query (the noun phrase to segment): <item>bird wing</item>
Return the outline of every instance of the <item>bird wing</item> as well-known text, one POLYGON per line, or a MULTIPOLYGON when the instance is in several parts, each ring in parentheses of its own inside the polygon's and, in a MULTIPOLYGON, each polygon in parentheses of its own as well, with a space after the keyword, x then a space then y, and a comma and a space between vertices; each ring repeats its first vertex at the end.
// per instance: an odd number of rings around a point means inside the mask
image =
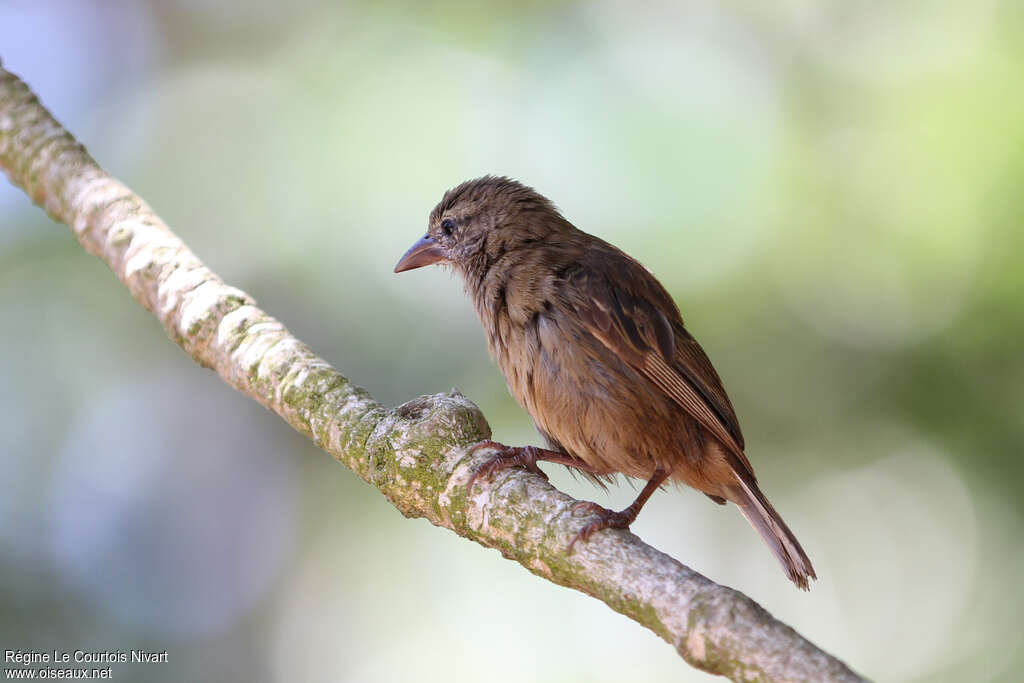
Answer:
POLYGON ((743 451, 744 442, 735 413, 718 376, 700 345, 685 329, 674 302, 657 280, 640 264, 616 249, 614 255, 597 255, 566 270, 566 284, 571 293, 569 298, 585 328, 620 359, 659 387, 732 453, 753 478, 753 470, 743 451))

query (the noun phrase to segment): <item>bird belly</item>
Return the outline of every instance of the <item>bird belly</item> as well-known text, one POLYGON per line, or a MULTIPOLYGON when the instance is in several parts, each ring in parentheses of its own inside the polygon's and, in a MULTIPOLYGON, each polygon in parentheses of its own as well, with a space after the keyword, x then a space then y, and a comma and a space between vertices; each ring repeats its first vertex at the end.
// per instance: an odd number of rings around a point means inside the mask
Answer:
POLYGON ((541 315, 532 329, 527 328, 521 344, 509 344, 498 359, 507 380, 510 392, 531 416, 540 431, 562 446, 567 453, 583 461, 598 474, 621 473, 631 477, 649 478, 658 467, 672 472, 687 459, 684 450, 689 419, 652 384, 612 355, 596 339, 584 337, 575 330, 559 327, 556 321, 541 315))

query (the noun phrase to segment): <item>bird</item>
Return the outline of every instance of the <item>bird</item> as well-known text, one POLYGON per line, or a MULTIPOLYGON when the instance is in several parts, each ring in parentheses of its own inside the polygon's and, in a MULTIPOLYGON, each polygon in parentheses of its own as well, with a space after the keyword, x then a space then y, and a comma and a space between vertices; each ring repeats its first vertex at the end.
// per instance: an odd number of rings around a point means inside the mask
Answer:
POLYGON ((485 333, 490 354, 505 376, 510 393, 531 416, 546 446, 508 446, 492 441, 479 442, 470 451, 491 447, 496 453, 473 471, 466 488, 506 468, 521 467, 547 478, 536 463, 543 461, 564 465, 601 484, 618 474, 647 481, 634 503, 615 512, 593 503, 581 504, 596 516, 575 535, 567 550, 606 528, 629 528, 652 493, 669 483, 689 485, 719 504, 734 503, 773 552, 790 580, 803 591, 817 574, 799 542, 758 486, 735 411, 706 353, 686 328, 674 299, 646 267, 616 247, 575 227, 549 200, 534 189, 506 176, 488 175, 462 183, 446 192, 429 216, 427 232, 408 249, 394 268, 395 274, 439 263, 460 276, 485 333))

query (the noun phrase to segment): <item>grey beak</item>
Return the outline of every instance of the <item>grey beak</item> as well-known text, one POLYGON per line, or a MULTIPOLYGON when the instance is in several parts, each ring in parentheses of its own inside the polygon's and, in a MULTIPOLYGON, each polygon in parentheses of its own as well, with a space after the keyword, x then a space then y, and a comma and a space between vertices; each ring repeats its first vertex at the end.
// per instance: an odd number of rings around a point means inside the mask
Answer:
POLYGON ((440 246, 429 235, 425 235, 409 248, 394 268, 394 272, 398 273, 434 264, 445 260, 445 256, 440 246))

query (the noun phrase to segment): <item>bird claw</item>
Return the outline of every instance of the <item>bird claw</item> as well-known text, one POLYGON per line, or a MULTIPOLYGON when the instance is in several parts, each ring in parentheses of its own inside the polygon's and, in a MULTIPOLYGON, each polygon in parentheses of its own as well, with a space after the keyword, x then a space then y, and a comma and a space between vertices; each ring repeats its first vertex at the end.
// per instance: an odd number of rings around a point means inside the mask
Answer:
POLYGON ((548 476, 538 467, 536 450, 533 446, 521 447, 512 447, 496 442, 487 440, 473 445, 469 451, 470 455, 483 448, 493 448, 499 452, 482 464, 475 468, 467 484, 467 492, 471 492, 478 478, 482 477, 489 478, 498 472, 513 467, 521 467, 548 480, 548 476))
POLYGON ((598 519, 587 524, 578 532, 568 546, 567 554, 572 554, 575 544, 579 541, 588 541, 593 534, 604 529, 613 528, 628 529, 637 516, 629 508, 618 512, 610 510, 592 502, 583 502, 572 504, 573 512, 581 511, 598 515, 598 519))

